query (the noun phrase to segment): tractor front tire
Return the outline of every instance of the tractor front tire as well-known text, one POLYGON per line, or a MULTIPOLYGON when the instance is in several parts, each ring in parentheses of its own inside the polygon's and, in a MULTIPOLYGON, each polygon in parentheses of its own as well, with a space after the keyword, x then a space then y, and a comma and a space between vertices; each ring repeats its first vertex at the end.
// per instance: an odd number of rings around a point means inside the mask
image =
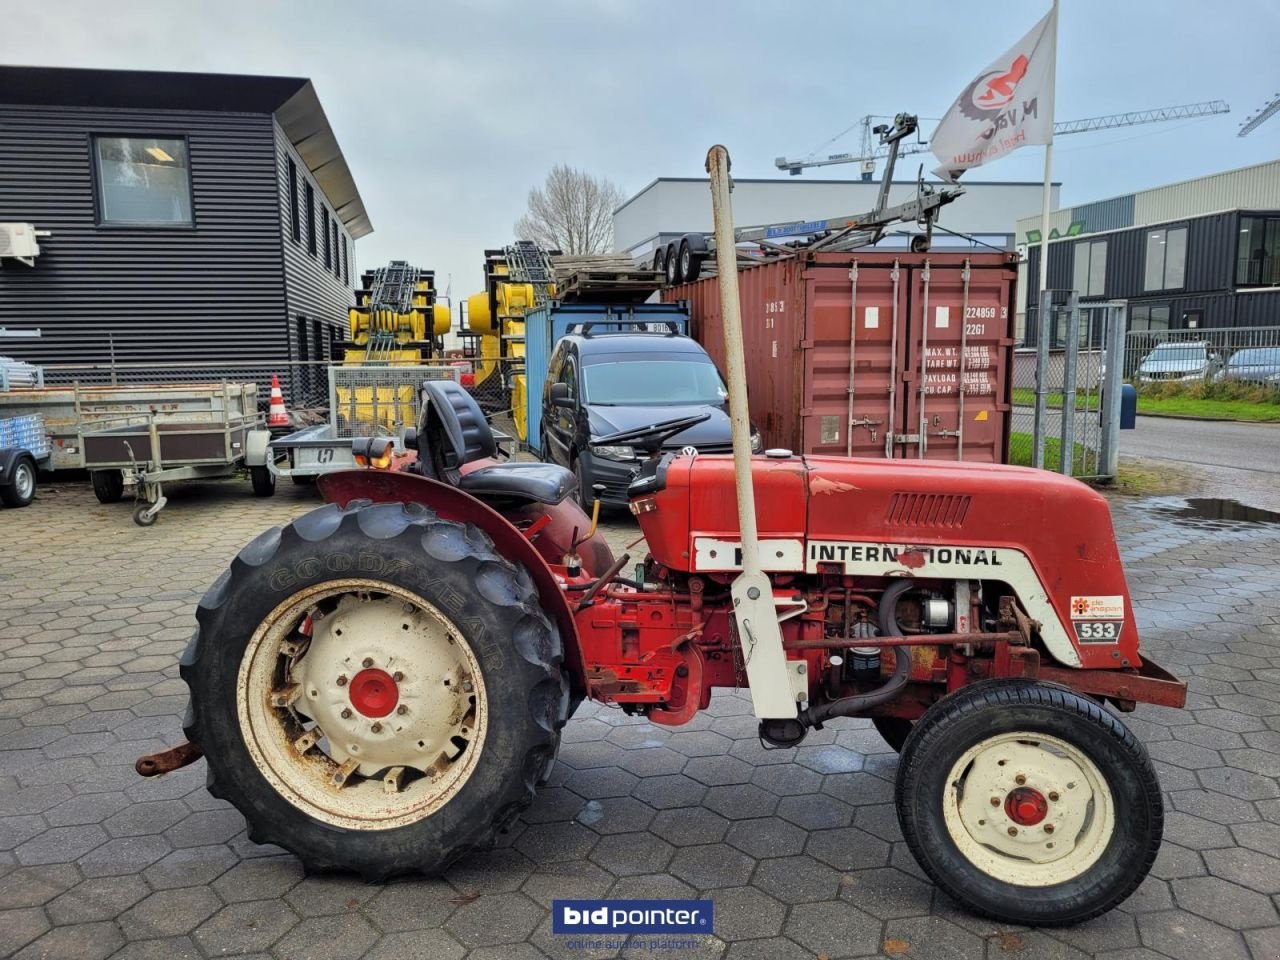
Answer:
POLYGON ((1157 855, 1163 830, 1163 805, 1156 774, 1144 747, 1117 718, 1097 704, 1063 687, 1026 680, 1000 679, 969 685, 935 703, 922 717, 903 748, 896 784, 896 804, 902 831, 915 858, 940 888, 971 911, 1004 922, 1031 925, 1060 925, 1080 922, 1108 911, 1128 897, 1144 879, 1157 855))
POLYGON ((353 870, 371 882, 411 873, 438 874, 468 851, 486 849, 532 800, 535 787, 549 772, 570 701, 561 640, 554 623, 542 612, 529 572, 498 555, 490 538, 474 525, 443 520, 421 505, 354 503, 344 509, 328 504, 249 543, 205 595, 197 609, 197 631, 180 664, 192 700, 185 732, 202 747, 209 766, 209 790, 241 809, 254 842, 277 844, 295 853, 310 870, 353 870))

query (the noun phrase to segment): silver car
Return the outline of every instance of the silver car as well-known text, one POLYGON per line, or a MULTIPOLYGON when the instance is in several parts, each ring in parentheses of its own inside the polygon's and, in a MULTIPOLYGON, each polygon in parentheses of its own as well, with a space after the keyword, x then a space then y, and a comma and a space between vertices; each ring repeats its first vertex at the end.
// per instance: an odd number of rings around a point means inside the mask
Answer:
POLYGON ((1208 341, 1178 341, 1160 343, 1141 361, 1138 371, 1138 380, 1143 383, 1209 381, 1213 379, 1222 367, 1221 357, 1208 341))
POLYGON ((1252 383, 1280 387, 1280 347, 1241 348, 1230 355, 1218 378, 1221 381, 1230 381, 1252 383))

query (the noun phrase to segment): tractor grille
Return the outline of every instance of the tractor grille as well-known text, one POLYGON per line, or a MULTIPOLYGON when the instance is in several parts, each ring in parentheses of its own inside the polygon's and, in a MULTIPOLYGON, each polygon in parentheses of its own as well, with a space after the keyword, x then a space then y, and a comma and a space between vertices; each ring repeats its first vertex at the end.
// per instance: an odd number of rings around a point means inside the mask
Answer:
POLYGON ((893 496, 886 513, 886 523, 895 526, 920 527, 945 527, 956 528, 962 526, 972 499, 967 495, 898 493, 893 496))

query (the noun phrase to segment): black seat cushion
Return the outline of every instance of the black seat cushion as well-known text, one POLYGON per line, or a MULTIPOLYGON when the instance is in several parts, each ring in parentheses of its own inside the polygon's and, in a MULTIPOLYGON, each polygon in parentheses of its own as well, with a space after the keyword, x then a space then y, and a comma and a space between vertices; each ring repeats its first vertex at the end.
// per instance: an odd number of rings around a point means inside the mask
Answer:
POLYGON ((459 483, 461 489, 481 499, 503 499, 530 500, 548 504, 558 504, 575 492, 577 481, 573 473, 560 465, 534 462, 509 462, 482 467, 462 476, 459 483))

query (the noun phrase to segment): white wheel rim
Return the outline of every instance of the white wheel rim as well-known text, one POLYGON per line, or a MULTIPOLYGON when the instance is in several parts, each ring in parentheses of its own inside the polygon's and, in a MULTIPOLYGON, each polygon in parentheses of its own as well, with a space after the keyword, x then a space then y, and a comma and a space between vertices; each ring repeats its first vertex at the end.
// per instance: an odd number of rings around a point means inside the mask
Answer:
POLYGON ((471 777, 485 742, 488 712, 482 675, 473 651, 451 621, 433 605, 404 589, 379 581, 352 579, 324 583, 297 593, 273 610, 250 639, 241 663, 237 687, 237 711, 245 743, 258 769, 286 800, 315 819, 343 828, 385 830, 423 820, 445 806, 471 777))
POLYGON ((14 479, 14 485, 19 498, 25 500, 30 498, 34 488, 34 473, 28 463, 20 463, 16 469, 14 479))
POLYGON ((1114 796, 1096 764, 1079 749, 1061 739, 1037 733, 1013 732, 986 739, 973 746, 950 768, 943 803, 945 825, 953 842, 967 859, 985 873, 1001 881, 1024 887, 1045 887, 1078 878, 1098 861, 1115 831, 1114 796), (1023 799, 1035 813, 1029 818, 1018 813, 1017 799, 1023 799))

